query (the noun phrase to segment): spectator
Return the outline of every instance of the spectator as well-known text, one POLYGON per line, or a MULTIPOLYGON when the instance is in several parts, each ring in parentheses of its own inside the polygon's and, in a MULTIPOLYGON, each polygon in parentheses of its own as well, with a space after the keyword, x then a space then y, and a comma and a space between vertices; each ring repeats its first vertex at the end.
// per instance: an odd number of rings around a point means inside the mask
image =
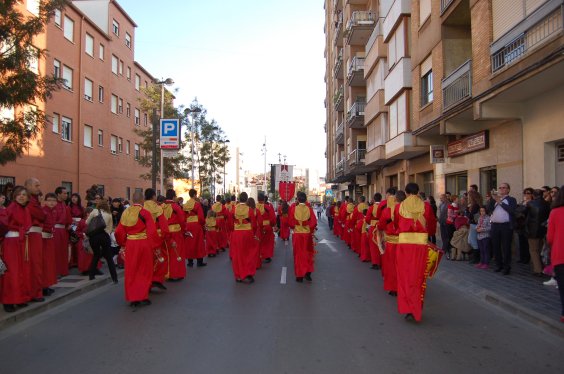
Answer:
MULTIPOLYGON (((433 222, 428 222, 428 227, 427 227, 429 235, 429 241, 434 244, 436 244, 436 242, 437 220, 433 220, 433 222)), ((437 216, 437 210, 438 210, 435 199, 433 196, 429 196, 428 201, 432 209, 433 214, 436 218, 437 216)))
POLYGON ((546 234, 546 222, 550 213, 550 206, 543 198, 542 190, 538 189, 532 193, 533 199, 528 202, 526 206, 526 217, 525 232, 527 237, 530 256, 533 268, 533 275, 540 277, 542 274, 542 264, 540 254, 540 252, 543 247, 546 234))
POLYGON ((530 263, 529 244, 526 233, 526 214, 527 206, 528 202, 532 200, 533 189, 529 187, 523 191, 523 198, 522 202, 518 204, 515 213, 515 231, 518 235, 519 253, 519 259, 516 263, 526 264, 530 263))
POLYGON ((471 252, 472 250, 468 243, 469 225, 469 219, 465 216, 461 213, 461 214, 455 218, 454 226, 456 231, 455 231, 451 240, 451 261, 457 261, 462 260, 466 255, 466 254, 471 252))
POLYGON ((10 203, 13 199, 12 200, 12 196, 14 189, 14 184, 10 182, 9 182, 7 183, 6 183, 2 192, 5 198, 5 207, 8 207, 10 203))
POLYGON ((490 217, 487 213, 486 209, 483 205, 480 209, 480 216, 479 216, 476 228, 478 245, 480 252, 480 262, 476 266, 477 268, 484 269, 488 269, 489 265, 490 251, 490 234, 491 226, 490 217))
POLYGON ((564 227, 564 193, 560 192, 564 189, 564 186, 561 186, 559 192, 554 198, 548 224, 547 241, 551 248, 551 263, 554 268, 555 278, 557 282, 562 306, 560 321, 564 323, 564 230, 561 229, 564 227))
MULTIPOLYGON (((448 206, 447 211, 447 217, 446 222, 447 228, 448 242, 450 243, 453 237, 455 231, 455 227, 454 223, 459 211, 458 200, 458 196, 452 196, 452 200, 448 206)), ((449 254, 447 252, 447 258, 449 258, 449 254)))
POLYGON ((117 274, 115 269, 111 247, 110 233, 112 232, 113 228, 112 216, 108 202, 104 199, 99 199, 96 208, 89 215, 86 221, 87 226, 93 218, 98 215, 101 214, 106 225, 105 229, 100 233, 90 236, 89 239, 93 254, 89 270, 89 279, 91 280, 95 279, 95 274, 101 274, 97 270, 97 264, 101 257, 104 257, 108 266, 109 271, 114 284, 118 284, 117 274))
POLYGON ((86 195, 87 207, 94 207, 95 205, 95 197, 98 192, 98 188, 97 185, 93 185, 86 191, 86 195))
POLYGON ((492 200, 494 203, 490 209, 491 213, 491 219, 492 223, 491 236, 492 246, 497 265, 495 271, 499 272, 503 271, 503 275, 509 275, 511 267, 511 247, 514 225, 515 227, 515 210, 517 206, 517 200, 510 196, 510 185, 507 183, 501 183, 499 187, 499 191, 492 192, 492 200))
POLYGON ((447 224, 447 218, 449 202, 446 194, 442 194, 440 197, 440 203, 438 211, 439 213, 438 220, 440 231, 442 243, 442 249, 447 256, 450 252, 449 248, 450 248, 449 228, 447 224))
POLYGON ((552 202, 551 189, 550 187, 545 185, 546 186, 541 187, 541 190, 543 195, 543 199, 549 203, 549 204, 552 202))
POLYGON ((472 249, 472 253, 471 264, 479 264, 479 259, 480 253, 477 241, 477 233, 476 229, 478 217, 482 199, 481 195, 475 190, 471 189, 468 193, 468 202, 465 208, 465 215, 469 220, 469 233, 468 240, 470 245, 472 249))
POLYGON ((112 220, 114 227, 116 227, 120 220, 123 212, 125 209, 120 199, 115 197, 112 201, 110 209, 112 216, 112 220))

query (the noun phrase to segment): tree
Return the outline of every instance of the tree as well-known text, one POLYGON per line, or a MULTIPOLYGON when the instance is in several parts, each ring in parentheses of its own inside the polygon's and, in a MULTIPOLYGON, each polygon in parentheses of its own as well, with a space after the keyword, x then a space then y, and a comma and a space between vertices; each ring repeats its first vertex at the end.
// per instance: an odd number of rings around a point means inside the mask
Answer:
POLYGON ((51 93, 60 87, 63 81, 53 75, 39 76, 33 66, 47 53, 44 49, 37 48, 33 43, 35 37, 44 31, 46 25, 54 14, 56 9, 62 9, 66 4, 67 0, 47 0, 41 1, 36 16, 22 14, 23 6, 17 0, 3 0, 0 4, 0 111, 10 115, 0 115, 0 166, 17 159, 37 136, 46 120, 45 112, 30 106, 39 101, 44 101, 51 97, 51 93))

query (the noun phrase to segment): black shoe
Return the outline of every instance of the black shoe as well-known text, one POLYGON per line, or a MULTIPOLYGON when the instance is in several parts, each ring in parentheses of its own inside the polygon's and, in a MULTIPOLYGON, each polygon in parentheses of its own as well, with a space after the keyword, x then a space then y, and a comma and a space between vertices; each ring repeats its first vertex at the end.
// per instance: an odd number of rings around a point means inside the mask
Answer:
POLYGON ((189 260, 187 266, 189 267, 193 267, 194 263, 193 264, 193 260, 189 260))
POLYGON ((397 296, 397 291, 390 291, 387 293, 391 296, 397 296))
POLYGON ((244 279, 248 280, 249 285, 250 284, 255 282, 254 277, 252 276, 248 276, 244 279))
POLYGON ((23 303, 15 305, 20 308, 24 308, 28 306, 28 304, 26 303, 23 303))
POLYGON ((306 273, 304 278, 306 278, 304 279, 310 282, 312 282, 312 279, 311 274, 309 271, 308 273, 306 273))
POLYGON ((166 281, 171 282, 178 282, 182 280, 184 278, 170 278, 166 281))
POLYGON ((31 302, 44 302, 45 300, 45 298, 41 297, 39 298, 35 298, 31 299, 31 302))
POLYGON ((509 275, 510 273, 510 269, 506 269, 504 270, 503 270, 502 274, 505 275, 509 275))
POLYGON ((404 318, 406 319, 404 320, 412 321, 416 320, 415 319, 412 313, 407 313, 409 314, 406 314, 404 318))
POLYGON ((94 275, 90 275, 92 276, 89 276, 89 280, 95 280, 95 276, 94 275))
POLYGON ((244 282, 240 279, 236 279, 237 284, 238 283, 241 283, 244 282))
POLYGON ((376 264, 373 264, 371 267, 371 269, 376 269, 376 270, 380 269, 380 266, 376 264))
POLYGON ((499 267, 495 269, 494 272, 500 272, 504 269, 500 267, 499 267))
POLYGON ((270 258, 266 258, 264 262, 267 263, 271 263, 272 261, 272 259, 270 258))
POLYGON ((16 311, 16 309, 14 305, 12 304, 4 304, 3 307, 5 312, 10 313, 12 313, 16 311))
POLYGON ((95 271, 95 275, 104 275, 104 273, 98 269, 95 271))
POLYGON ((133 301, 135 302, 131 302, 130 305, 132 307, 137 307, 141 304, 140 303, 139 301, 133 301))
POLYGON ((113 279, 115 280, 112 280, 113 284, 118 284, 118 280, 117 279, 113 279))
POLYGON ((303 283, 303 279, 305 278, 301 277, 296 277, 296 282, 303 283))
POLYGON ((43 296, 49 296, 52 294, 51 290, 53 289, 48 288, 44 288, 42 291, 43 296))
POLYGON ((88 276, 89 274, 89 272, 87 271, 81 272, 81 275, 84 276, 88 276))
POLYGON ((198 262, 197 265, 197 267, 203 267, 207 266, 207 263, 202 262, 198 262))
POLYGON ((148 306, 152 304, 152 302, 148 299, 146 299, 140 302, 140 304, 144 306, 148 306))
POLYGON ((167 290, 166 285, 165 287, 162 283, 158 282, 152 282, 152 287, 155 287, 162 290, 167 290))

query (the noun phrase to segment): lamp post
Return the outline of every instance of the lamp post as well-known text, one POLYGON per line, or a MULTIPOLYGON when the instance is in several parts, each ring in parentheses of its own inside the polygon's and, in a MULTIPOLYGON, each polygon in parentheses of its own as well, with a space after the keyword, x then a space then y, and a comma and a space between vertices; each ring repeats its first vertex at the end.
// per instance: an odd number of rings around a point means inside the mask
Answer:
MULTIPOLYGON (((224 158, 223 163, 223 193, 225 196, 226 186, 226 163, 224 158)), ((230 141, 231 140, 227 139, 222 142, 224 145, 224 147, 226 143, 230 143, 230 141)))
POLYGON ((192 124, 190 129, 191 147, 191 188, 194 189, 195 177, 194 157, 195 137, 195 119, 197 115, 197 113, 201 112, 201 108, 197 107, 193 109, 187 108, 186 108, 184 112, 187 117, 189 115, 188 114, 192 113, 192 124))
MULTIPOLYGON (((161 121, 164 117, 164 86, 166 85, 170 85, 174 84, 174 83, 173 79, 169 78, 160 81, 158 80, 155 81, 156 84, 160 84, 161 86, 161 98, 160 117, 161 121)), ((162 149, 161 148, 160 155, 160 190, 161 194, 164 194, 163 182, 164 166, 162 149)), ((154 137, 153 141, 156 145, 156 140, 154 137)))

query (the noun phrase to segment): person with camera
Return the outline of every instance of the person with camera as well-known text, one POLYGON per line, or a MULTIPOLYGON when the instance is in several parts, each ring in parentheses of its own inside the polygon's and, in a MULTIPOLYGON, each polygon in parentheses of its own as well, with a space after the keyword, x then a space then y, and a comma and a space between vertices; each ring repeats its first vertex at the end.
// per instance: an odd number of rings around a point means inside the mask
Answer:
POLYGON ((513 230, 515 223, 515 211, 517 207, 517 200, 509 195, 510 189, 509 183, 501 183, 498 190, 493 190, 491 194, 492 198, 487 209, 491 212, 491 243, 496 262, 496 267, 495 272, 503 272, 503 275, 509 275, 511 268, 511 246, 513 234, 513 230))
POLYGON ((93 254, 89 269, 89 279, 94 280, 97 273, 97 265, 101 257, 105 259, 112 279, 115 285, 118 283, 117 275, 114 263, 112 257, 110 234, 113 228, 113 222, 108 201, 105 199, 100 199, 97 204, 95 209, 91 212, 86 220, 87 229, 87 233, 93 254))

